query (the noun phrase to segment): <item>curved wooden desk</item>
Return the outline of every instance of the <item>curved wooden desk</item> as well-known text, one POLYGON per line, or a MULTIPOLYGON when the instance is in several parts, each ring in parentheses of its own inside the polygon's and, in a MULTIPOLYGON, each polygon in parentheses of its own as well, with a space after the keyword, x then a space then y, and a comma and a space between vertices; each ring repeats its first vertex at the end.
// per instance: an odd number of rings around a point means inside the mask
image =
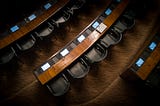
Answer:
POLYGON ((101 15, 95 20, 83 31, 79 34, 79 36, 68 44, 67 45, 73 45, 75 46, 71 49, 73 50, 67 51, 68 53, 64 56, 60 56, 62 57, 58 60, 57 58, 55 59, 56 55, 60 55, 60 52, 62 52, 66 50, 66 48, 69 49, 69 47, 67 46, 62 49, 52 56, 51 57, 45 64, 47 67, 43 72, 42 67, 34 71, 34 73, 37 78, 41 83, 41 84, 45 84, 46 83, 57 75, 61 72, 77 59, 87 51, 88 49, 89 48, 106 32, 117 19, 122 13, 127 6, 129 2, 128 0, 122 0, 115 8, 112 12, 112 13, 107 16, 100 24, 99 27, 98 27, 88 34, 84 40, 80 43, 76 45, 75 41, 76 43, 77 38, 84 34, 86 32, 88 32, 88 30, 94 22, 95 22, 103 15, 101 15), (56 62, 53 62, 53 60, 57 60, 56 62), (40 71, 41 69, 41 73, 40 71))
MULTIPOLYGON (((139 79, 144 80, 148 79, 147 78, 156 66, 160 60, 160 32, 156 33, 156 31, 154 31, 148 38, 144 43, 132 61, 129 66, 128 66, 126 71, 122 73, 121 77, 127 80, 131 81, 135 81, 139 79)), ((155 28, 156 30, 158 29, 156 28, 155 28)))
POLYGON ((146 80, 146 79, 155 67, 158 63, 160 60, 160 42, 157 46, 157 48, 150 54, 150 58, 149 56, 148 58, 143 65, 144 66, 140 68, 136 73, 142 80, 146 80))
POLYGON ((51 8, 47 10, 41 15, 37 17, 33 20, 28 23, 25 23, 27 24, 21 27, 20 28, 20 29, 12 33, 11 34, 4 37, 0 39, 0 49, 1 49, 7 46, 17 40, 25 35, 36 28, 37 27, 48 19, 55 14, 55 13, 69 2, 69 0, 57 0, 59 1, 55 3, 51 8))

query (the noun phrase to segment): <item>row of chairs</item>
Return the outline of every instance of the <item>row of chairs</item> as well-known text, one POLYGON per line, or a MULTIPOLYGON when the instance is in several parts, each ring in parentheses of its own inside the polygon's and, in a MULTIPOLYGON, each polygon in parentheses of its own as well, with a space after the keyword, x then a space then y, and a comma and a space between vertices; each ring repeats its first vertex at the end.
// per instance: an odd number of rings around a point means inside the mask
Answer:
MULTIPOLYGON (((134 17, 133 17, 127 13, 124 13, 112 27, 107 32, 103 37, 104 38, 101 38, 85 53, 84 53, 82 57, 77 60, 76 62, 66 69, 70 76, 71 76, 74 78, 84 78, 88 73, 90 69, 90 66, 92 63, 99 62, 106 58, 108 53, 108 47, 112 45, 114 45, 118 43, 122 40, 123 34, 125 30, 130 29, 135 25, 135 21, 134 17)), ((63 95, 68 91, 70 87, 70 83, 65 73, 61 73, 59 76, 53 79, 46 84, 47 87, 51 93, 55 96, 59 96, 63 95)))
MULTIPOLYGON (((42 41, 44 38, 45 37, 51 35, 52 32, 54 31, 55 27, 59 28, 60 24, 62 24, 69 20, 71 16, 72 15, 73 15, 75 11, 79 9, 84 5, 85 1, 86 0, 74 0, 71 6, 66 7, 64 10, 60 11, 61 12, 59 16, 57 17, 59 18, 54 19, 54 17, 49 19, 37 28, 27 36, 23 37, 23 38, 18 40, 15 44, 17 48, 21 51, 25 51, 31 48, 35 45, 36 41, 36 37, 40 38, 42 41)), ((14 46, 8 46, 10 47, 6 47, 0 51, 0 65, 3 64, 5 64, 12 60, 16 55, 17 57, 16 50, 12 47, 14 46)))

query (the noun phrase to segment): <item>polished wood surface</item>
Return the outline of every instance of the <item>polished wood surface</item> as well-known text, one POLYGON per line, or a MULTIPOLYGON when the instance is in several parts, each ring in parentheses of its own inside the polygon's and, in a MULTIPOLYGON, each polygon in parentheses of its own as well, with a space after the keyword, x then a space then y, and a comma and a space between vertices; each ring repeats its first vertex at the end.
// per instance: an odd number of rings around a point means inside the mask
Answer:
POLYGON ((123 0, 113 11, 103 22, 107 27, 102 33, 99 33, 99 32, 95 30, 81 43, 75 48, 67 55, 52 66, 47 70, 42 73, 38 76, 36 76, 41 83, 41 84, 45 84, 46 83, 53 78, 58 74, 64 70, 66 68, 78 58, 94 44, 110 27, 117 19, 119 17, 126 7, 129 1, 127 0, 123 0))
POLYGON ((7 36, 0 39, 0 49, 1 49, 7 46, 17 40, 22 37, 28 33, 33 30, 45 21, 53 15, 61 8, 67 3, 70 1, 68 0, 58 0, 58 2, 53 5, 49 10, 45 10, 47 11, 45 12, 41 15, 39 16, 35 19, 30 22, 25 24, 24 26, 20 27, 20 29, 15 32, 10 34, 11 35, 7 35, 7 36))

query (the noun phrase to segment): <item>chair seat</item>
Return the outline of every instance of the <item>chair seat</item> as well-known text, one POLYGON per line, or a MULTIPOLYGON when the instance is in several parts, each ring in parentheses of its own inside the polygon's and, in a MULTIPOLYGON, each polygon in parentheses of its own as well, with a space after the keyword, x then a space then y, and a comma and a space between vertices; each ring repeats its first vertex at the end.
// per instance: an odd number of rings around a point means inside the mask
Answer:
POLYGON ((122 33, 118 32, 116 28, 112 27, 114 28, 111 28, 107 34, 101 39, 100 40, 101 44, 107 48, 111 45, 114 45, 120 42, 121 41, 123 36, 122 33))
POLYGON ((90 63, 99 62, 106 58, 107 54, 108 54, 108 50, 104 48, 99 44, 97 44, 97 45, 90 50, 90 51, 85 54, 85 55, 90 62, 90 63))
POLYGON ((59 26, 59 24, 63 23, 69 20, 70 16, 70 14, 68 12, 64 11, 63 10, 62 16, 60 16, 57 20, 56 18, 55 22, 57 26, 58 28, 59 26))
POLYGON ((55 96, 59 96, 63 95, 68 91, 70 87, 70 83, 64 74, 62 76, 56 79, 52 80, 48 83, 46 84, 48 85, 46 85, 50 92, 55 96))
POLYGON ((86 57, 93 61, 94 62, 98 62, 102 60, 103 59, 102 56, 103 58, 103 53, 102 53, 96 49, 94 48, 88 53, 87 53, 86 57))
POLYGON ((6 50, 2 49, 4 50, 0 52, 0 64, 5 64, 12 60, 15 55, 15 51, 13 49, 9 48, 6 49, 5 47, 6 50))
POLYGON ((55 22, 58 23, 64 23, 66 21, 65 18, 66 17, 61 17, 55 22))
POLYGON ((75 0, 77 1, 73 7, 77 9, 80 9, 86 2, 86 0, 75 0))
POLYGON ((48 36, 49 35, 53 32, 54 28, 54 27, 51 23, 47 22, 48 23, 43 23, 40 27, 39 25, 39 29, 38 27, 37 30, 35 32, 36 35, 41 38, 42 37, 48 36))
POLYGON ((53 30, 54 29, 48 28, 43 29, 45 30, 40 31, 38 36, 47 36, 51 34, 53 30))
POLYGON ((77 0, 72 7, 69 8, 69 6, 67 11, 71 14, 73 15, 75 10, 77 10, 81 8, 84 4, 86 1, 84 0, 77 1, 79 0, 77 0))
POLYGON ((122 21, 118 21, 117 23, 116 21, 116 25, 115 23, 114 28, 116 28, 116 29, 119 33, 123 33, 127 28, 127 25, 126 24, 121 22, 122 21))
POLYGON ((67 69, 67 70, 72 77, 75 78, 83 78, 84 77, 88 74, 90 67, 84 60, 84 59, 81 58, 80 61, 79 61, 75 64, 69 69, 67 69))
POLYGON ((133 14, 132 16, 132 12, 127 12, 125 13, 124 13, 120 19, 121 23, 122 23, 128 28, 126 29, 131 29, 135 24, 135 20, 133 14))
POLYGON ((107 48, 111 45, 115 44, 115 41, 108 35, 110 34, 106 34, 106 36, 105 36, 101 39, 100 40, 101 44, 105 46, 107 48))
POLYGON ((21 45, 22 50, 26 50, 31 48, 34 44, 35 42, 32 40, 28 40, 30 41, 27 41, 22 44, 21 45))
POLYGON ((87 75, 85 74, 88 74, 88 70, 87 72, 83 71, 86 70, 86 67, 81 64, 79 61, 78 63, 73 66, 69 71, 69 72, 71 75, 72 76, 75 78, 82 78, 87 75))
POLYGON ((35 38, 32 36, 31 37, 24 39, 23 39, 20 41, 16 43, 17 47, 22 51, 28 50, 29 49, 34 46, 34 45, 36 42, 35 38))

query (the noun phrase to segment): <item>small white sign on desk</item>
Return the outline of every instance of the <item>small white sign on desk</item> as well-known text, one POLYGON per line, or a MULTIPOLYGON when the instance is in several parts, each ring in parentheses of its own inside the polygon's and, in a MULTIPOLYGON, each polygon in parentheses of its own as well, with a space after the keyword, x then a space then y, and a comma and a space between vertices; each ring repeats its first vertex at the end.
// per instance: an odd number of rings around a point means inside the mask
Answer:
POLYGON ((44 5, 44 7, 47 11, 52 5, 50 3, 48 3, 44 5))
POLYGON ((15 32, 15 31, 19 30, 19 27, 16 25, 10 28, 11 32, 15 32))
POLYGON ((77 39, 80 43, 85 39, 85 36, 84 35, 80 35, 77 39))
POLYGON ((107 27, 104 23, 102 23, 97 27, 97 32, 98 30, 101 34, 107 27))
POLYGON ((35 16, 37 15, 33 14, 28 17, 29 21, 31 21, 35 19, 37 17, 35 16))
POLYGON ((50 69, 50 64, 49 63, 45 63, 42 67, 41 65, 42 70, 44 71, 48 69, 49 67, 50 69))
POLYGON ((70 52, 66 49, 65 49, 61 52, 59 53, 63 56, 65 56, 70 52))
POLYGON ((99 23, 97 21, 93 23, 92 27, 96 29, 99 25, 99 23))

